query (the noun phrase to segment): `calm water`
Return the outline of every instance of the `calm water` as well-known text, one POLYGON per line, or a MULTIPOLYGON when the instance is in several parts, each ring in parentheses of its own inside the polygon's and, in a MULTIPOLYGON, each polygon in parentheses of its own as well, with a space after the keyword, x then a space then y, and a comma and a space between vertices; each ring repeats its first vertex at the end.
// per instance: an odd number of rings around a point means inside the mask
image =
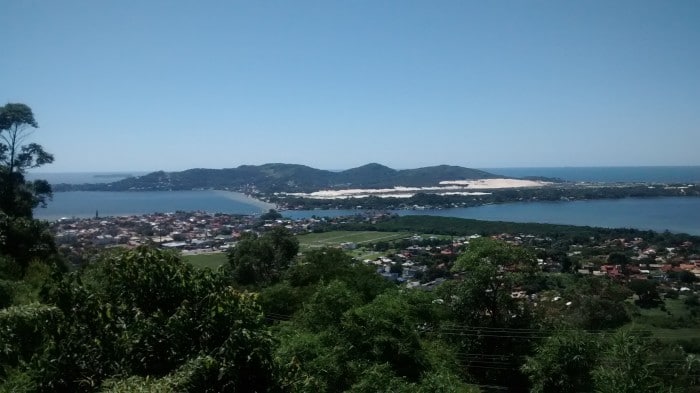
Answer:
POLYGON ((126 171, 122 172, 78 172, 56 173, 44 173, 40 172, 30 173, 26 176, 29 180, 42 179, 46 180, 52 184, 57 184, 64 183, 68 184, 103 183, 108 183, 117 181, 132 176, 141 176, 146 174, 149 172, 135 172, 126 171))
MULTIPOLYGON (((685 233, 700 235, 700 198, 660 198, 638 199, 631 198, 616 200, 602 200, 563 202, 532 202, 486 205, 477 207, 431 210, 400 210, 395 212, 400 215, 429 215, 497 221, 550 223, 616 228, 621 227, 685 233)), ((309 217, 313 215, 335 217, 339 216, 357 214, 355 210, 331 210, 327 211, 312 210, 308 211, 286 211, 283 215, 295 218, 309 217)))
MULTIPOLYGON (((406 211, 397 211, 398 214, 422 214, 488 220, 551 223, 608 227, 627 227, 660 231, 667 230, 700 235, 700 198, 653 198, 647 199, 600 200, 593 201, 516 203, 455 209, 406 211)), ((57 193, 47 209, 35 209, 35 216, 42 219, 53 220, 63 217, 93 217, 97 210, 101 216, 142 214, 157 212, 191 211, 196 210, 237 214, 253 214, 265 211, 271 206, 247 198, 242 194, 220 191, 179 191, 173 192, 76 192, 57 193)), ((572 181, 611 182, 625 181, 666 182, 700 182, 700 166, 687 167, 648 167, 536 168, 489 168, 494 173, 515 177, 530 176, 557 177, 572 181)), ((95 173, 65 174, 35 174, 53 183, 64 182, 80 183, 113 180, 95 173)), ((287 211, 284 215, 294 218, 317 216, 336 216, 358 214, 352 210, 315 210, 311 211, 287 211)))
POLYGON ((46 208, 36 208, 34 214, 37 219, 55 220, 64 217, 94 217, 96 212, 101 216, 114 216, 137 215, 158 212, 193 211, 197 210, 235 214, 255 214, 267 211, 271 206, 249 198, 242 194, 224 191, 156 191, 152 192, 65 192, 55 193, 53 199, 46 208))
MULTIPOLYGON (((405 210, 395 211, 400 215, 419 214, 502 221, 553 223, 610 227, 627 227, 660 231, 667 230, 700 235, 700 198, 665 198, 631 199, 564 202, 533 202, 490 205, 468 208, 429 210, 405 210)), ((269 206, 246 198, 243 194, 221 191, 175 191, 171 192, 72 192, 56 193, 53 200, 46 209, 35 209, 35 216, 42 219, 53 220, 63 217, 93 217, 97 210, 101 216, 142 214, 157 212, 191 211, 198 210, 236 214, 256 214, 267 210, 269 206)), ((355 210, 311 210, 307 211, 284 211, 285 216, 293 218, 304 218, 314 216, 327 216, 332 217, 362 213, 355 210)))
POLYGON ((692 183, 700 182, 700 166, 641 166, 639 167, 548 167, 516 168, 486 168, 482 170, 501 175, 515 177, 538 176, 557 178, 569 181, 582 182, 662 182, 671 183, 676 182, 683 183, 688 182, 692 183))
POLYGON ((552 223, 617 228, 621 227, 685 233, 700 235, 700 198, 666 198, 636 199, 631 198, 618 200, 602 200, 563 202, 537 202, 488 205, 471 208, 402 212, 398 214, 424 214, 497 221, 552 223))

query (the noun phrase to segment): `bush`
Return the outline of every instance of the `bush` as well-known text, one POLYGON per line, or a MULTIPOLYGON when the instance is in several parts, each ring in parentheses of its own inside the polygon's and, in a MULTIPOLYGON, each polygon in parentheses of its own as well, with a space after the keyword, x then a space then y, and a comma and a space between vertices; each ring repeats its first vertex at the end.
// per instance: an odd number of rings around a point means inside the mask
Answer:
POLYGON ((690 353, 696 354, 700 354, 700 338, 691 338, 687 339, 680 339, 675 342, 682 347, 685 352, 690 353))

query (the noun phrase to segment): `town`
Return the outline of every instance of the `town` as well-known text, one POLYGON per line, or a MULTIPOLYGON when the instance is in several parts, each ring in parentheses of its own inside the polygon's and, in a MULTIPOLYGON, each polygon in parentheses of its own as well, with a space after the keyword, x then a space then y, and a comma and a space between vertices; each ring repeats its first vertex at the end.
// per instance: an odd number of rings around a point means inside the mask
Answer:
MULTIPOLYGON (((281 226, 298 236, 303 246, 301 252, 315 247, 326 246, 342 248, 358 260, 376 267, 379 274, 388 279, 412 287, 431 288, 455 276, 450 270, 460 253, 468 246, 470 240, 483 236, 476 233, 453 236, 400 232, 392 233, 391 240, 384 240, 387 236, 370 237, 360 242, 351 241, 353 237, 343 236, 333 237, 334 241, 305 241, 320 232, 333 232, 354 224, 375 223, 392 218, 388 214, 376 213, 334 218, 320 218, 288 219, 273 211, 260 215, 234 215, 199 212, 158 213, 136 216, 61 219, 52 223, 51 228, 60 251, 74 266, 88 263, 90 257, 102 249, 115 247, 130 248, 147 245, 168 249, 180 250, 184 256, 204 254, 222 254, 234 246, 244 233, 261 234, 272 228, 281 226)), ((659 284, 661 293, 694 291, 700 289, 700 256, 694 243, 687 240, 672 247, 649 243, 640 237, 628 238, 582 239, 567 245, 563 250, 561 240, 535 234, 521 233, 515 234, 497 233, 486 235, 512 245, 528 247, 535 250, 540 271, 552 273, 567 272, 581 275, 604 276, 616 280, 651 280, 659 284)))

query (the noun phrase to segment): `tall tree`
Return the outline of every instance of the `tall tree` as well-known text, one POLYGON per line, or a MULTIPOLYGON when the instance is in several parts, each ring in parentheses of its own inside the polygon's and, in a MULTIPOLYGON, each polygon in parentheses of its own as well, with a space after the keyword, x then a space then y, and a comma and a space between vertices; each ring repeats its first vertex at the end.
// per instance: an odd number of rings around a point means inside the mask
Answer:
POLYGON ((9 103, 0 108, 0 209, 10 216, 31 218, 33 208, 39 205, 45 205, 47 199, 51 197, 51 186, 44 180, 26 181, 24 176, 28 169, 36 168, 53 162, 53 156, 45 151, 41 145, 34 143, 24 144, 38 126, 31 108, 25 104, 15 103, 9 103))
POLYGON ((259 237, 253 235, 245 238, 237 243, 235 247, 228 253, 229 266, 233 278, 238 284, 246 286, 264 286, 275 283, 279 280, 281 275, 289 266, 299 249, 299 242, 290 231, 278 226, 259 237))
POLYGON ((537 336, 530 304, 513 298, 511 294, 534 277, 537 264, 535 256, 528 249, 488 238, 470 240, 469 248, 456 260, 453 271, 460 273, 464 278, 443 284, 437 291, 452 312, 455 324, 451 326, 445 326, 445 334, 460 352, 471 355, 462 361, 464 367, 475 380, 487 385, 507 385, 512 392, 526 391, 528 383, 526 376, 518 370, 522 356, 529 354, 537 336))

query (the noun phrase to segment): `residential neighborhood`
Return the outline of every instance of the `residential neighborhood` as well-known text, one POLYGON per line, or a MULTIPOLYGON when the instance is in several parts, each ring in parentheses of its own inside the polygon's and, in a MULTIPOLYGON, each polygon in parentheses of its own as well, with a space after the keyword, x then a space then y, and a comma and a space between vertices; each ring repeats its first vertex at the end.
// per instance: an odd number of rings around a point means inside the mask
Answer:
MULTIPOLYGON (((98 217, 87 219, 61 219, 52 224, 56 242, 62 252, 74 263, 85 263, 86 256, 92 255, 91 250, 114 247, 134 248, 143 245, 153 245, 166 249, 178 249, 185 255, 227 252, 246 233, 260 234, 271 228, 281 226, 299 236, 324 231, 333 231, 335 227, 360 222, 374 222, 388 218, 382 214, 359 215, 354 217, 286 219, 276 215, 271 217, 219 214, 200 212, 175 212, 119 217, 98 217)), ((575 272, 581 275, 604 276, 614 280, 654 280, 664 291, 694 291, 700 289, 697 284, 700 280, 700 255, 688 252, 694 248, 692 242, 685 242, 675 247, 661 247, 647 243, 642 237, 609 239, 596 244, 570 244, 564 252, 555 253, 551 251, 556 245, 555 239, 524 233, 515 234, 499 233, 489 237, 517 246, 527 246, 538 254, 538 265, 542 272, 575 272)), ((468 245, 471 239, 480 238, 480 233, 463 236, 439 236, 424 234, 406 234, 389 241, 341 241, 321 244, 341 248, 363 262, 376 267, 377 273, 389 280, 419 288, 431 289, 445 280, 455 278, 450 269, 458 256, 468 245)), ((514 297, 523 296, 515 293, 514 297)))

